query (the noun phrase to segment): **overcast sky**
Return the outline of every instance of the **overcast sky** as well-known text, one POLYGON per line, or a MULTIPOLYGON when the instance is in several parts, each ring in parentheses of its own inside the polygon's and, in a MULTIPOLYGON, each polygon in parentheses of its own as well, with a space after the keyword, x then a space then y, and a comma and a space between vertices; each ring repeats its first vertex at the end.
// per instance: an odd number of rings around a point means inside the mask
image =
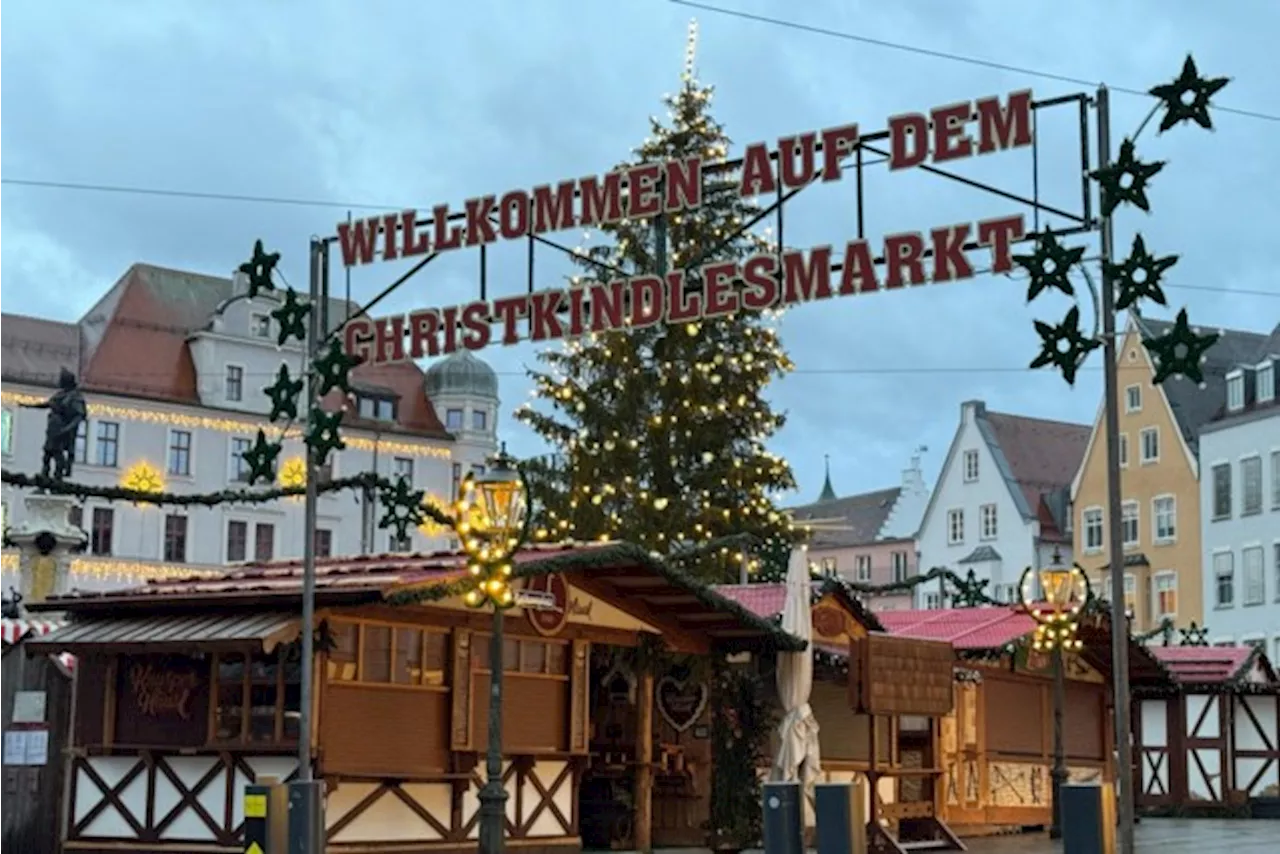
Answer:
MULTIPOLYGON (((1038 97, 1075 93, 1087 87, 844 40, 654 0, 410 2, 84 2, 4 3, 2 25, 3 310, 74 321, 135 261, 222 275, 246 258, 255 237, 284 253, 285 276, 304 287, 308 237, 330 234, 352 204, 357 216, 440 203, 604 171, 628 155, 679 80, 689 18, 699 18, 698 77, 718 87, 713 109, 736 145, 854 121, 878 130, 890 115, 1031 86, 1038 97), (243 195, 316 202, 284 204, 19 186, 26 180, 243 195)), ((926 475, 934 478, 953 434, 962 401, 978 397, 1000 411, 1086 422, 1094 417, 1102 390, 1097 358, 1072 391, 1053 373, 1022 370, 1038 349, 1031 318, 1060 319, 1066 303, 1049 295, 1028 308, 1022 283, 983 275, 973 281, 798 308, 784 320, 784 339, 799 370, 771 392, 791 420, 773 444, 795 467, 801 490, 789 503, 817 497, 825 452, 842 495, 893 485, 915 446, 927 444, 926 475)), ((1224 106, 1280 115, 1279 3, 1257 0, 1215 4, 1092 0, 1070 3, 821 0, 722 0, 728 8, 1120 87, 1144 89, 1173 77, 1191 50, 1204 73, 1235 78, 1219 99, 1224 106)), ((1280 219, 1280 122, 1216 112, 1214 134, 1185 126, 1161 136, 1145 133, 1138 153, 1171 161, 1152 186, 1153 215, 1123 210, 1116 226, 1121 249, 1140 226, 1152 251, 1183 256, 1169 277, 1171 302, 1201 324, 1263 330, 1280 320, 1275 231, 1280 219)), ((927 175, 878 172, 866 180, 866 225, 871 237, 1030 210, 927 175)), ((785 239, 790 247, 842 242, 854 235, 854 187, 848 180, 807 190, 788 210, 785 239)), ((1047 201, 1078 211, 1078 151, 1072 115, 1059 112, 1040 121, 1041 192, 1047 201)), ((434 264, 387 303, 388 311, 458 302, 475 296, 477 255, 471 251, 434 264)), ((1024 150, 971 161, 956 170, 1025 194, 1031 189, 1031 157, 1024 150)), ((523 369, 536 353, 526 346, 485 353, 502 375, 504 414, 527 398, 523 369)), ((523 245, 491 253, 491 297, 524 288, 523 245)), ((1143 119, 1150 99, 1117 93, 1112 102, 1115 143, 1143 119)), ((361 268, 351 278, 353 297, 370 298, 400 271, 390 264, 361 268)), ((537 285, 558 286, 565 264, 548 249, 538 254, 537 285)), ((537 453, 540 445, 505 414, 501 426, 518 454, 537 453)))

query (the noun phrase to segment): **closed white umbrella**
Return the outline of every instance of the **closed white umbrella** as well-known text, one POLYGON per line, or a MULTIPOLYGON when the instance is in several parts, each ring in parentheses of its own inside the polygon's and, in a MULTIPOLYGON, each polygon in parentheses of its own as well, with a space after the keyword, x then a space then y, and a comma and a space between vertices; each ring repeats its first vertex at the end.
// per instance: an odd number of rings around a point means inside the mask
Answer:
POLYGON ((811 615, 811 581, 805 560, 792 560, 788 570, 786 595, 781 626, 783 630, 808 642, 810 646, 802 652, 779 653, 777 663, 777 685, 784 715, 779 727, 779 748, 771 775, 774 781, 800 781, 810 797, 820 772, 819 726, 809 704, 813 681, 813 661, 811 615))

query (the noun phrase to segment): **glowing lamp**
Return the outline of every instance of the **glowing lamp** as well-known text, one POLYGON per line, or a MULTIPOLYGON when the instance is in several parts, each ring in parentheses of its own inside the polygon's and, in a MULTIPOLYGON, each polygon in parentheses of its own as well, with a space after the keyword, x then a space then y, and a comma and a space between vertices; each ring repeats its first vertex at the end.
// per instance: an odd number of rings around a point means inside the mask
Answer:
POLYGON ((520 538, 525 524, 527 513, 527 499, 523 478, 503 446, 492 468, 474 479, 474 489, 478 492, 486 523, 488 545, 497 547, 500 552, 507 552, 511 544, 520 538))
POLYGON ((1092 595, 1087 576, 1078 565, 1064 566, 1059 553, 1055 551, 1050 565, 1038 570, 1028 567, 1023 574, 1020 586, 1021 599, 1024 609, 1038 623, 1032 645, 1036 651, 1081 649, 1083 643, 1076 638, 1078 627, 1077 616, 1092 595), (1036 597, 1032 585, 1033 579, 1038 579, 1042 598, 1036 597))

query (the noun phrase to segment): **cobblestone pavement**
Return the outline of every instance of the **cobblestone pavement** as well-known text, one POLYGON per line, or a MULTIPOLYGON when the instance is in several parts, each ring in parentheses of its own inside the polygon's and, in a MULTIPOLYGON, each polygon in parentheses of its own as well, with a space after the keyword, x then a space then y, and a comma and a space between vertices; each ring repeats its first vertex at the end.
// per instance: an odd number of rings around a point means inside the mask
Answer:
MULTIPOLYGON (((1136 828, 1137 854, 1217 854, 1224 851, 1233 854, 1277 854, 1280 850, 1280 820, 1156 819, 1143 819, 1136 828)), ((1061 842, 1051 842, 1044 834, 1024 834, 1024 835, 965 840, 971 854, 1057 854, 1062 851, 1061 842)))

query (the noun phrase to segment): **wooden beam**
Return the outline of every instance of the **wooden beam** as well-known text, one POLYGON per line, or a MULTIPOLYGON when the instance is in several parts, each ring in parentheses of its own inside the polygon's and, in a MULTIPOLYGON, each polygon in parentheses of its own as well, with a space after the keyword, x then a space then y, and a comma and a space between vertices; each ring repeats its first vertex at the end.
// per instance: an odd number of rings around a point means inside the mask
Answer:
POLYGON ((579 575, 574 580, 574 585, 590 595, 601 600, 634 618, 657 629, 662 629, 663 639, 672 650, 683 653, 704 654, 709 652, 711 646, 707 637, 688 631, 671 619, 655 612, 636 597, 620 594, 612 585, 612 579, 607 583, 602 580, 579 575))
POLYGON ((651 669, 644 668, 639 675, 637 690, 636 757, 634 808, 634 844, 637 851, 646 852, 652 850, 652 795, 654 775, 653 746, 654 675, 651 669))

